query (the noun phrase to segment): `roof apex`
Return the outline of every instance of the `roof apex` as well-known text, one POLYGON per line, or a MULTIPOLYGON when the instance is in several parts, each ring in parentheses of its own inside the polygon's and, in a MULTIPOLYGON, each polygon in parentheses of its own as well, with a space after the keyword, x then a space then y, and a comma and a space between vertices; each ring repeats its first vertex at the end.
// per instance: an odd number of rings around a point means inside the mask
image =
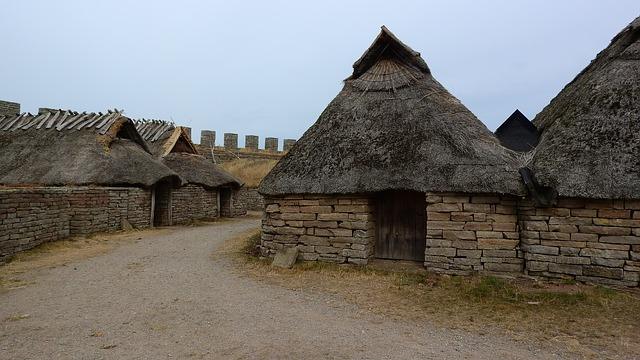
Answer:
POLYGON ((369 47, 353 65, 353 73, 351 78, 356 78, 365 72, 377 61, 379 57, 390 45, 394 46, 395 54, 397 57, 415 67, 426 74, 431 72, 426 62, 421 58, 421 54, 404 43, 398 38, 383 24, 380 32, 369 47))

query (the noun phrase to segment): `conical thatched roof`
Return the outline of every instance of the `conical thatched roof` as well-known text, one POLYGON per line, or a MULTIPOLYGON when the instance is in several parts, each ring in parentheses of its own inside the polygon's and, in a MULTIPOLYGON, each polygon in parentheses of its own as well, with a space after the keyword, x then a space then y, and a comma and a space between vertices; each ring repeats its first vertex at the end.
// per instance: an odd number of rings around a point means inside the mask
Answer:
POLYGON ((617 35, 605 49, 571 82, 534 118, 534 123, 541 132, 541 137, 530 166, 538 182, 542 185, 554 188, 560 196, 596 198, 640 198, 640 18, 637 18, 617 35))
POLYGON ((153 154, 174 171, 187 183, 197 184, 209 188, 213 188, 221 186, 229 186, 238 187, 243 185, 242 181, 236 178, 203 156, 199 155, 187 132, 181 127, 171 122, 160 120, 149 120, 143 119, 136 121, 136 127, 143 138, 147 143, 153 154))
POLYGON ((155 159, 150 153, 131 120, 118 111, 110 111, 106 114, 98 113, 81 113, 60 110, 43 112, 37 115, 25 114, 6 117, 0 116, 0 185, 137 185, 150 186, 163 179, 179 182, 177 174, 155 159))
POLYGON ((354 65, 354 72, 345 82, 343 89, 324 111, 316 122, 262 181, 260 191, 265 194, 316 193, 355 193, 399 189, 422 191, 445 191, 523 194, 514 153, 502 147, 490 131, 463 105, 433 78, 429 68, 419 54, 401 42, 385 26, 372 45, 354 65))
POLYGON ((523 114, 517 109, 494 131, 496 136, 503 146, 515 151, 524 152, 532 150, 537 145, 538 139, 538 133, 534 124, 523 114))

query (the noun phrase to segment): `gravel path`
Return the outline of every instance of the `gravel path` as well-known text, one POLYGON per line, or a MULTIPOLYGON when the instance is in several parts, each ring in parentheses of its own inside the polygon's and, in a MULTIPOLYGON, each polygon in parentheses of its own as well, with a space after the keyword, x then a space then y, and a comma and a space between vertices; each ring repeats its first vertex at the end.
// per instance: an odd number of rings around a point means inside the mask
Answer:
POLYGON ((479 335, 439 328, 431 325, 400 321, 370 314, 329 295, 321 295, 289 290, 261 283, 240 275, 227 260, 212 258, 213 249, 234 235, 258 226, 259 219, 244 218, 206 226, 178 228, 124 244, 106 254, 33 274, 36 284, 0 294, 0 359, 152 359, 187 358, 276 359, 280 358, 443 359, 510 359, 559 358, 567 355, 494 335, 479 335))

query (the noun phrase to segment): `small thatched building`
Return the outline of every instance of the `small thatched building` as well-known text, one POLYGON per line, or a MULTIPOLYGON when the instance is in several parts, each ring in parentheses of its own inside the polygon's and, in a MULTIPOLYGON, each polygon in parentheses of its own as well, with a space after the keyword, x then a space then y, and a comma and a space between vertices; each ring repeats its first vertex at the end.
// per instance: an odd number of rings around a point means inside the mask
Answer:
MULTIPOLYGON (((532 120, 541 133, 539 143, 528 166, 530 177, 525 177, 528 186, 536 199, 543 199, 549 207, 542 212, 537 210, 538 217, 522 223, 523 230, 521 240, 528 259, 527 270, 532 274, 549 274, 575 277, 580 280, 595 281, 612 284, 637 286, 640 276, 640 17, 613 38, 610 44, 532 120)), ((534 212, 522 206, 521 212, 534 212)))
POLYGON ((155 187, 159 184, 179 184, 180 180, 177 174, 152 156, 146 144, 136 130, 134 123, 117 110, 104 113, 80 113, 60 110, 56 111, 44 111, 37 115, 25 114, 0 117, 0 258, 41 243, 73 235, 120 229, 125 223, 138 227, 147 227, 153 224, 154 208, 153 196, 155 187))
MULTIPOLYGON (((537 147, 521 155, 505 148, 476 118, 432 77, 430 70, 418 54, 399 41, 385 28, 356 64, 343 89, 312 126, 260 185, 266 204, 261 243, 263 253, 267 256, 284 247, 298 247, 302 259, 366 264, 371 258, 415 260, 424 262, 426 269, 452 273, 467 273, 473 271, 523 271, 530 275, 636 287, 640 280, 640 92, 640 17, 624 29, 533 121, 540 135, 537 147)), ((533 131, 518 114, 509 122, 533 131)))
POLYGON ((177 173, 184 181, 183 187, 175 188, 167 187, 156 197, 157 204, 166 210, 158 221, 159 224, 166 225, 190 222, 194 220, 212 218, 220 216, 226 217, 242 215, 246 212, 236 193, 242 185, 241 181, 198 153, 188 134, 184 128, 165 121, 144 119, 135 122, 138 130, 156 158, 177 173))
POLYGON ((504 146, 512 150, 520 152, 526 152, 532 150, 537 145, 538 139, 538 133, 534 124, 523 114, 517 109, 495 130, 495 135, 501 143, 504 146))
POLYGON ((286 246, 297 246, 303 259, 365 264, 370 258, 412 260, 423 262, 428 269, 460 273, 482 270, 499 271, 521 271, 523 260, 517 257, 516 196, 525 194, 520 181, 515 153, 503 147, 489 130, 433 77, 429 68, 419 54, 400 41, 384 26, 381 33, 353 66, 353 74, 345 80, 343 89, 302 137, 261 183, 260 192, 265 196, 266 214, 262 229, 262 250, 266 255, 286 246))

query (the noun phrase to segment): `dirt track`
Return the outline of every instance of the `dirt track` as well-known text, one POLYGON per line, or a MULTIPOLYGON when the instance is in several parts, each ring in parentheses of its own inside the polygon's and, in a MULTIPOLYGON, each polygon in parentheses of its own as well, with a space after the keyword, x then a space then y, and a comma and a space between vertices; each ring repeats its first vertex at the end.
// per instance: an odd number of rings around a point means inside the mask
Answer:
POLYGON ((441 359, 445 358, 502 359, 559 358, 568 356, 540 345, 522 343, 496 335, 478 335, 373 315, 331 295, 321 295, 289 290, 257 282, 240 274, 227 259, 211 256, 214 249, 228 239, 258 226, 257 218, 245 218, 198 227, 185 227, 146 236, 137 241, 127 242, 105 254, 51 269, 35 271, 26 275, 36 282, 32 285, 0 293, 0 359, 128 359, 209 358, 253 359, 276 358, 402 359, 417 358, 441 359))

